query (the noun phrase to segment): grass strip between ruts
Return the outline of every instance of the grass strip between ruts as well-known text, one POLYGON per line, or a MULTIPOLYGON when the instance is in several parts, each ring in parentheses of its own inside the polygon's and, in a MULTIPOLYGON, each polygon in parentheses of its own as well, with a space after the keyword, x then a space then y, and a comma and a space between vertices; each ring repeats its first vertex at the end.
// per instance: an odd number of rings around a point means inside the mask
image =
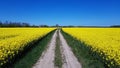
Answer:
POLYGON ((62 56, 60 48, 61 44, 60 43, 59 32, 57 31, 56 46, 55 51, 55 61, 54 62, 56 67, 58 68, 62 68, 62 63, 63 65, 62 60, 62 56))

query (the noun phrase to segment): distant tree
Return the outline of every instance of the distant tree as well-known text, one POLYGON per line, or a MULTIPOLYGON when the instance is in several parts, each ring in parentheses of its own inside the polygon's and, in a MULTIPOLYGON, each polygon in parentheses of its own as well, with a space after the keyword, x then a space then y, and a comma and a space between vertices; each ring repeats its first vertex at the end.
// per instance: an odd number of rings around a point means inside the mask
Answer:
POLYGON ((39 25, 39 27, 50 27, 47 25, 39 25))
POLYGON ((58 23, 57 25, 56 23, 56 27, 59 27, 58 23))
POLYGON ((32 25, 32 27, 35 27, 37 25, 32 25))
POLYGON ((120 27, 120 25, 111 25, 113 26, 109 26, 112 27, 120 27))
POLYGON ((2 22, 0 20, 0 26, 2 26, 2 22))
POLYGON ((31 26, 27 23, 22 23, 22 26, 27 27, 31 26))
POLYGON ((8 22, 10 21, 1 22, 0 20, 0 27, 29 27, 31 26, 27 23, 15 22, 10 22, 12 21, 8 22))
POLYGON ((1 20, 0 23, 2 24, 1 20))

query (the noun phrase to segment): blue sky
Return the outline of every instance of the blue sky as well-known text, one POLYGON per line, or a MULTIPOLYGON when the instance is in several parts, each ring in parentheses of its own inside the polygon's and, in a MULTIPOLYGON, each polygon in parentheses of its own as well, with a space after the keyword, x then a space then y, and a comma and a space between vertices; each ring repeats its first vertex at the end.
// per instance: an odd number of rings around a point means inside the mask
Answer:
POLYGON ((12 21, 23 22, 27 22, 31 24, 39 25, 40 24, 53 25, 57 24, 62 25, 82 25, 86 26, 92 25, 103 26, 116 25, 120 25, 120 0, 0 0, 0 21, 7 21, 5 20, 12 21))

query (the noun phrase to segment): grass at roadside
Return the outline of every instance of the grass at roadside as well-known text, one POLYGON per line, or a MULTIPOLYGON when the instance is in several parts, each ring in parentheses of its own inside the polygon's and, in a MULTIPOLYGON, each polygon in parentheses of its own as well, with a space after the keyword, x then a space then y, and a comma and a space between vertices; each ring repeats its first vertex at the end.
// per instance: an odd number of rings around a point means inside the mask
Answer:
POLYGON ((58 30, 57 32, 56 44, 55 53, 55 59, 54 63, 55 61, 55 66, 59 68, 62 68, 62 56, 60 48, 60 42, 58 30))
POLYGON ((100 61, 94 58, 94 56, 92 56, 89 50, 85 45, 85 43, 79 41, 74 38, 66 33, 62 31, 61 31, 66 40, 68 44, 71 48, 73 52, 78 59, 81 64, 82 64, 82 68, 105 68, 104 64, 100 61))
POLYGON ((21 54, 17 55, 13 62, 11 64, 7 65, 7 68, 32 68, 32 67, 37 61, 41 55, 42 53, 45 49, 47 45, 51 39, 54 32, 53 30, 52 32, 51 32, 47 35, 33 44, 29 44, 32 46, 30 47, 25 49, 21 54))

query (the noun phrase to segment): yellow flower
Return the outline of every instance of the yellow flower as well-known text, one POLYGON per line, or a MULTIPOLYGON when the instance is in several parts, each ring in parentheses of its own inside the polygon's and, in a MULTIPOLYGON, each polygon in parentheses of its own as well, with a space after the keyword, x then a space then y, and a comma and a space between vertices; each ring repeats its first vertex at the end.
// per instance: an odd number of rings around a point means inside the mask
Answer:
POLYGON ((94 53, 94 51, 99 53, 102 57, 103 59, 111 61, 112 62, 111 63, 107 65, 110 66, 110 64, 113 64, 112 60, 113 61, 115 61, 116 65, 120 65, 120 28, 62 28, 62 30, 75 38, 86 43, 87 44, 89 44, 86 46, 90 46, 93 51, 94 53), (106 56, 102 56, 103 54, 106 56))
POLYGON ((7 58, 10 57, 12 60, 12 56, 13 58, 17 52, 18 55, 19 51, 21 51, 25 48, 23 47, 30 46, 27 44, 31 44, 29 43, 37 40, 43 37, 47 34, 55 29, 56 28, 0 28, 0 65, 4 65, 3 64, 8 62, 7 58))

